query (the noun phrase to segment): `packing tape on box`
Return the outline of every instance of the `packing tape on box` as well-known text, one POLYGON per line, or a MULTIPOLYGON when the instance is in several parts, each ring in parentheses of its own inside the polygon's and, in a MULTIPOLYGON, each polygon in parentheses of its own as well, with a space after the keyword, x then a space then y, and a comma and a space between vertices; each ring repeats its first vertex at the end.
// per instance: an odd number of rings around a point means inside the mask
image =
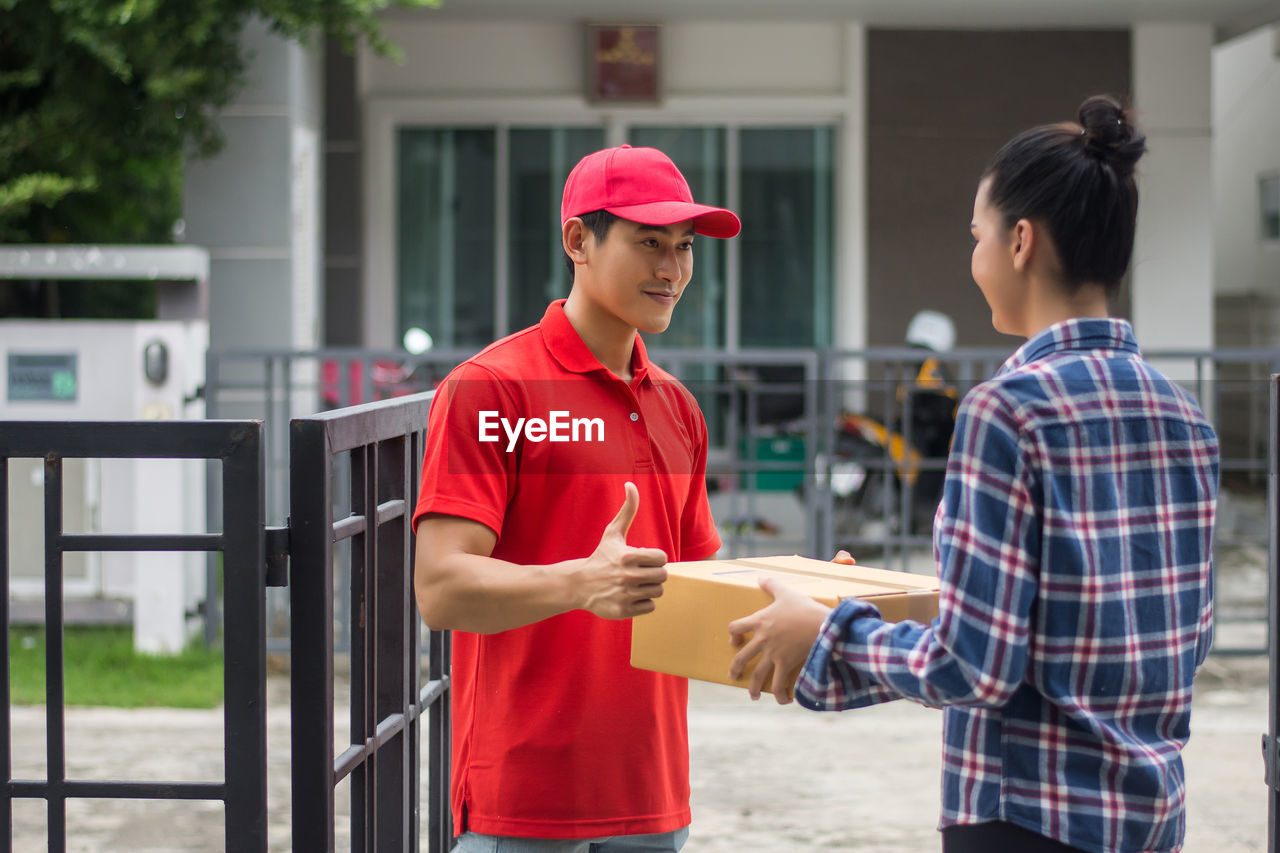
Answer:
POLYGON ((735 558, 732 562, 737 565, 747 566, 762 572, 787 574, 804 577, 822 577, 834 580, 846 581, 855 580, 857 583, 883 587, 888 591, 913 593, 918 592, 932 593, 932 590, 922 590, 913 584, 903 584, 879 580, 874 580, 863 577, 852 579, 845 574, 821 572, 809 569, 793 569, 765 563, 755 562, 749 559, 735 558))

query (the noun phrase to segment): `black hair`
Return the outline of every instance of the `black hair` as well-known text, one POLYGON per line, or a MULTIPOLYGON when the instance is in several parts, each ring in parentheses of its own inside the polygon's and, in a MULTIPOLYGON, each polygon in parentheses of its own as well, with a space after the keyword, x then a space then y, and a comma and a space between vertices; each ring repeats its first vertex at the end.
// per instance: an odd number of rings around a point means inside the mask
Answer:
MULTIPOLYGON (((583 214, 578 217, 583 221, 585 227, 591 231, 597 244, 604 241, 613 225, 620 217, 605 210, 598 210, 583 214)), ((570 282, 574 279, 575 267, 572 259, 565 251, 564 260, 570 275, 570 282)))
POLYGON ((988 202, 1003 214, 1005 228, 1012 228, 1019 219, 1029 219, 1046 228, 1061 260, 1063 284, 1073 292, 1086 282, 1099 282, 1114 296, 1129 264, 1134 242, 1138 197, 1134 166, 1146 150, 1146 138, 1134 125, 1117 99, 1099 94, 1085 100, 1078 110, 1078 122, 1038 126, 1017 136, 999 150, 982 176, 989 179, 988 202))

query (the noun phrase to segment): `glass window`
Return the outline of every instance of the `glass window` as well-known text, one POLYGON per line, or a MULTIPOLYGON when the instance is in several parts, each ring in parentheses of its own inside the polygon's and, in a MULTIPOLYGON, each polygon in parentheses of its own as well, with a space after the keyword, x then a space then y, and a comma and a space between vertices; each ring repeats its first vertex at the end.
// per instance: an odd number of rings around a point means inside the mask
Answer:
POLYGON ((1270 175, 1260 179, 1260 198, 1262 234, 1264 240, 1280 240, 1280 175, 1270 175))
POLYGON ((571 276, 565 263, 559 217, 563 185, 568 174, 583 156, 604 147, 604 129, 596 128, 512 129, 509 133, 508 181, 508 282, 508 331, 515 331, 539 322, 549 302, 569 295, 571 276))
MULTIPOLYGON (((571 277, 563 261, 558 216, 563 179, 582 156, 605 145, 603 127, 443 128, 402 128, 398 134, 398 286, 399 334, 416 325, 427 330, 439 347, 480 348, 503 334, 538 322, 548 302, 568 294, 571 277), (504 317, 496 317, 500 297, 505 299, 504 317)), ((829 347, 832 341, 833 263, 834 128, 826 127, 635 126, 626 131, 631 144, 657 147, 669 154, 685 174, 698 202, 735 207, 744 224, 737 240, 696 239, 694 276, 667 332, 653 340, 654 347, 829 347)))
POLYGON ((433 129, 409 128, 399 131, 398 268, 399 338, 414 325, 429 331, 437 347, 480 348, 494 339, 494 269, 495 131, 491 129, 433 129))
POLYGON ((831 346, 834 163, 833 158, 833 129, 825 127, 742 129, 739 133, 742 235, 738 238, 741 257, 740 338, 742 347, 827 347, 831 346))
MULTIPOLYGON (((674 313, 671 325, 665 333, 654 339, 654 345, 662 347, 718 348, 724 346, 726 276, 725 271, 726 241, 714 238, 697 237, 694 244, 694 275, 674 313)), ((671 157, 689 182, 695 202, 719 206, 726 206, 726 132, 720 128, 678 127, 638 127, 631 129, 629 141, 632 145, 658 148, 671 157)))

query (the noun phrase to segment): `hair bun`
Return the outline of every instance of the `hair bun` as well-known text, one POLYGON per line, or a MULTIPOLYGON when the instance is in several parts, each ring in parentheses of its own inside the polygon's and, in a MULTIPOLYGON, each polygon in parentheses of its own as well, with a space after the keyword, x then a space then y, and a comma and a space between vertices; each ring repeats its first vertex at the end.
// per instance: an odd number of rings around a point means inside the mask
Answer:
POLYGON ((1111 97, 1099 95, 1086 99, 1079 108, 1078 118, 1086 141, 1086 149, 1110 165, 1123 175, 1131 175, 1137 162, 1146 151, 1145 136, 1132 124, 1118 101, 1111 97))

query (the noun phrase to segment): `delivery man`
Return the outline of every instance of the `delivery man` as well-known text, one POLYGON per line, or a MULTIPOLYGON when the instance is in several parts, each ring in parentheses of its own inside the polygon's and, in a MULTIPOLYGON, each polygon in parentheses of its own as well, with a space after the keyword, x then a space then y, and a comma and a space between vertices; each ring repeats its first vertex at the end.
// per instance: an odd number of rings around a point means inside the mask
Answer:
POLYGON ((700 408, 685 387, 649 361, 639 332, 662 333, 692 276, 695 235, 731 239, 741 228, 735 213, 695 203, 687 182, 669 158, 657 149, 624 146, 596 152, 582 159, 566 179, 561 210, 562 244, 574 277, 568 298, 551 303, 540 323, 499 340, 455 369, 440 387, 431 411, 420 494, 414 517, 417 540, 415 586, 419 610, 431 628, 453 630, 452 689, 453 737, 451 806, 460 851, 679 851, 688 835, 689 807, 686 679, 630 668, 631 617, 652 611, 666 578, 665 561, 709 559, 721 546, 705 494, 707 431, 700 408))

